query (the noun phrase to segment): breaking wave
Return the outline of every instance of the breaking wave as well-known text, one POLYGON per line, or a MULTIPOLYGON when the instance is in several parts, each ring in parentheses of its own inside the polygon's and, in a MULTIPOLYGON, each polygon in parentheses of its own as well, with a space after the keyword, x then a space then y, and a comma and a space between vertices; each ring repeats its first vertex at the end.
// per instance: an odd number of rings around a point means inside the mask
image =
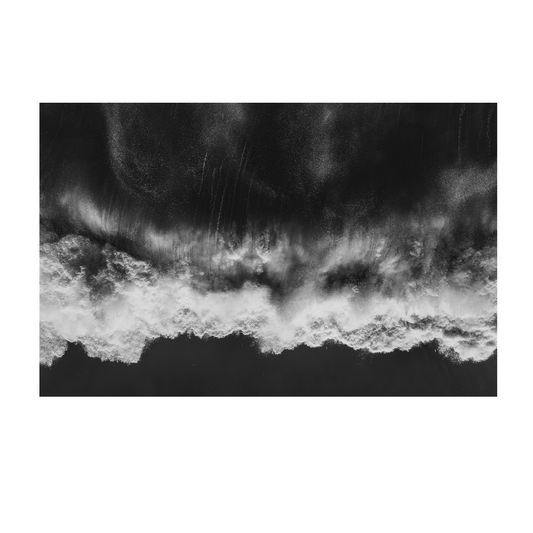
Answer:
MULTIPOLYGON (((296 245, 293 236, 267 231, 259 238, 250 235, 218 237, 214 245, 212 235, 195 235, 196 247, 186 247, 173 262, 160 263, 136 258, 107 244, 101 244, 81 235, 69 235, 60 239, 52 233, 44 231, 41 237, 41 364, 49 365, 66 352, 67 342, 81 342, 90 357, 129 363, 138 362, 147 343, 159 337, 174 338, 183 334, 218 338, 238 333, 253 337, 262 352, 279 353, 303 344, 316 348, 329 341, 373 353, 407 350, 417 345, 436 340, 442 353, 460 360, 485 360, 496 349, 496 246, 466 247, 450 260, 448 251, 442 255, 442 234, 448 222, 439 219, 432 223, 426 221, 406 235, 406 228, 400 229, 401 239, 390 230, 354 231, 334 238, 330 235, 318 240, 301 238, 296 245)), ((166 248, 177 254, 174 235, 166 248)), ((168 236, 159 235, 160 241, 164 243, 168 236)))

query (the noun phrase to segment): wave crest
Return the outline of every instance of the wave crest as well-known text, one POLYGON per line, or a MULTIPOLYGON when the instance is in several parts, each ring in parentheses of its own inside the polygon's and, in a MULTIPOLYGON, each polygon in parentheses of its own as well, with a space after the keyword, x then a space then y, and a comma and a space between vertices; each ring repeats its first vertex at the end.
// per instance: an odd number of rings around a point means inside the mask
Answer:
MULTIPOLYGON (((70 235, 54 242, 44 242, 41 246, 41 364, 50 365, 66 351, 67 342, 81 342, 90 357, 131 363, 138 362, 147 343, 159 337, 174 338, 183 334, 218 337, 239 333, 253 337, 262 352, 279 353, 303 344, 316 348, 329 341, 374 353, 407 350, 419 344, 436 340, 443 353, 464 360, 483 360, 489 358, 496 348, 496 248, 491 246, 479 250, 465 249, 447 270, 431 268, 432 276, 428 278, 413 276, 413 264, 419 264, 427 256, 418 241, 400 257, 385 253, 386 247, 379 244, 369 248, 373 253, 371 275, 344 278, 339 273, 345 267, 351 272, 365 270, 359 253, 357 266, 353 264, 353 243, 340 239, 321 264, 313 263, 294 290, 280 298, 270 286, 252 277, 239 284, 225 284, 222 290, 208 284, 202 267, 183 261, 170 268, 162 269, 117 250, 109 244, 102 246, 80 235, 70 235), (329 276, 343 281, 330 287, 323 283, 329 276), (352 263, 348 261, 345 249, 350 249, 352 263)), ((286 254, 282 238, 279 244, 254 255, 259 263, 253 266, 254 271, 292 263, 286 254)), ((233 248, 232 264, 249 265, 249 255, 236 256, 233 248)), ((232 274, 223 269, 225 277, 232 274)))

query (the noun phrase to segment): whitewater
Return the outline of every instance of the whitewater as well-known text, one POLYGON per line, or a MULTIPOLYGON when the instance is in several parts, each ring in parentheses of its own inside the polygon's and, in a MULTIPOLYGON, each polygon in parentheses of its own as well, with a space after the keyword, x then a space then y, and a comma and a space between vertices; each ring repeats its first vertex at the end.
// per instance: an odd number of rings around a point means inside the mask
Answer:
POLYGON ((160 255, 162 243, 167 242, 167 257, 176 253, 174 261, 163 264, 137 258, 110 245, 79 235, 58 236, 43 230, 41 249, 41 293, 40 298, 41 364, 49 365, 66 352, 68 342, 80 342, 90 357, 132 363, 138 362, 146 345, 160 337, 174 338, 184 334, 218 338, 238 333, 252 337, 261 352, 278 354, 302 344, 315 347, 334 341, 372 354, 410 349, 419 344, 437 341, 441 353, 459 360, 485 360, 496 350, 496 247, 466 248, 444 265, 438 253, 439 237, 446 223, 422 224, 424 236, 390 237, 375 230, 365 233, 355 232, 332 239, 329 235, 321 241, 300 239, 298 247, 291 242, 291 237, 282 235, 270 240, 268 233, 261 238, 219 238, 215 245, 210 235, 196 236, 197 247, 176 247, 176 236, 161 235, 158 241, 160 255))

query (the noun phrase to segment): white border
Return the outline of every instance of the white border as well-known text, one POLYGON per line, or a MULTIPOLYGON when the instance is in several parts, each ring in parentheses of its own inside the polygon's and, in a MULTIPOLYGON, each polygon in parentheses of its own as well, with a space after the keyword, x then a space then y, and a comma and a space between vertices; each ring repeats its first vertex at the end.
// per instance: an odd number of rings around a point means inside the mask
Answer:
POLYGON ((19 119, 19 89, 17 85, 17 416, 19 413, 19 119))
POLYGON ((19 86, 19 183, 20 187, 19 220, 19 286, 20 326, 18 370, 19 374, 18 399, 19 415, 271 415, 281 416, 300 415, 418 415, 516 415, 516 87, 512 85, 297 85, 159 85, 32 85, 19 86), (363 397, 321 398, 313 397, 231 398, 147 397, 125 398, 81 397, 55 398, 39 396, 39 102, 340 102, 462 102, 498 102, 498 396, 491 398, 455 398, 363 397))

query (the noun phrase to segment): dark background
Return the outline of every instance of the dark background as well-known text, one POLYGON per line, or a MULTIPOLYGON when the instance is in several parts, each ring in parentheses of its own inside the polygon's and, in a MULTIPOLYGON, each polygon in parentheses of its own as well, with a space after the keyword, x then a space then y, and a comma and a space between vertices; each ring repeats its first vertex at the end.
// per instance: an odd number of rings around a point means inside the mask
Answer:
MULTIPOLYGON (((140 218, 163 230, 194 219, 195 225, 207 228, 213 208, 217 213, 226 187, 226 201, 220 228, 245 228, 247 224, 273 223, 296 224, 300 230, 339 228, 357 215, 360 223, 380 220, 393 212, 405 214, 415 211, 428 193, 435 192, 440 171, 454 167, 487 168, 497 160, 497 104, 399 104, 176 104, 40 104, 40 166, 42 219, 60 235, 75 231, 82 234, 87 228, 73 224, 57 201, 62 191, 75 190, 77 195, 88 194, 109 213, 119 213, 124 229, 140 218)), ((114 244, 136 255, 135 245, 115 238, 114 244)))
POLYGON ((456 362, 439 354, 433 344, 416 347, 408 352, 397 351, 387 354, 371 355, 342 345, 328 344, 320 348, 301 346, 276 356, 260 354, 249 338, 234 335, 221 339, 202 339, 184 336, 173 340, 159 339, 146 348, 139 363, 129 365, 88 358, 80 344, 70 344, 66 354, 50 367, 40 366, 40 396, 294 396, 497 396, 497 353, 484 362, 456 362))

